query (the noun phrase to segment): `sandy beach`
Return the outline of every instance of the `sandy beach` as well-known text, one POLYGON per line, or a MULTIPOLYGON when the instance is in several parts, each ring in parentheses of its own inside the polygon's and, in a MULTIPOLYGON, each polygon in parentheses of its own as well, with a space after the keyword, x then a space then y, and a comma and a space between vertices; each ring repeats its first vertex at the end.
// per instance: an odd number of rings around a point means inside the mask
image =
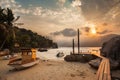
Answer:
POLYGON ((13 70, 13 68, 7 65, 8 61, 9 60, 0 60, 1 65, 0 66, 0 80, 95 80, 96 72, 97 71, 93 69, 86 63, 87 64, 77 62, 73 62, 57 61, 50 61, 52 60, 47 61, 43 61, 41 60, 39 64, 27 69, 17 71, 13 70))

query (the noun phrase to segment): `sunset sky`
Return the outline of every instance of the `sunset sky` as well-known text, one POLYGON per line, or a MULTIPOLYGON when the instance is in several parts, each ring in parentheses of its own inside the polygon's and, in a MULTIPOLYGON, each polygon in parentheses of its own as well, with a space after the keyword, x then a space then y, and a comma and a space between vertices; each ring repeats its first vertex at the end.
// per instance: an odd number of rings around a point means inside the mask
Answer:
POLYGON ((70 46, 71 44, 72 39, 75 38, 77 41, 76 37, 77 33, 76 32, 78 28, 80 29, 80 33, 81 37, 80 36, 81 42, 81 44, 86 45, 87 43, 92 45, 94 41, 99 41, 101 37, 112 34, 120 34, 120 0, 0 0, 0 5, 3 9, 4 8, 8 7, 12 9, 15 15, 16 16, 20 16, 20 19, 16 22, 19 23, 24 23, 24 25, 19 25, 20 28, 24 28, 29 29, 33 31, 38 33, 38 34, 46 36, 53 40, 59 44, 59 46, 61 46, 65 45, 70 46))

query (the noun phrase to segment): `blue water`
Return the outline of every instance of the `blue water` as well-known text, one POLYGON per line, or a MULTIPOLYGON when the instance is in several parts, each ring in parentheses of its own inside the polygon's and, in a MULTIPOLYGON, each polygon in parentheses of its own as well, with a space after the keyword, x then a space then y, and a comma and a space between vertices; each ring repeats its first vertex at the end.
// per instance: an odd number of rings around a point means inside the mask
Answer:
MULTIPOLYGON (((48 49, 48 51, 46 52, 39 52, 38 50, 37 55, 37 57, 42 58, 40 59, 49 60, 47 59, 54 60, 63 60, 65 56, 64 57, 61 57, 59 58, 55 56, 60 52, 63 52, 64 54, 65 55, 69 55, 70 53, 71 51, 72 53, 72 47, 61 47, 57 49, 48 49)), ((82 47, 81 46, 80 51, 85 52, 87 52, 91 50, 98 50, 101 48, 99 47, 82 47)), ((76 46, 75 51, 77 54, 77 48, 76 46)))

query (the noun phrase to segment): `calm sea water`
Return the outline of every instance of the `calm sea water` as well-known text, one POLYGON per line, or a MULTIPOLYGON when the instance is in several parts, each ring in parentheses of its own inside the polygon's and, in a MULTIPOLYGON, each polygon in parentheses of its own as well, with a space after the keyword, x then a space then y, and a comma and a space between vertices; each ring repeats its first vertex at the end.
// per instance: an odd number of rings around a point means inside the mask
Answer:
MULTIPOLYGON (((72 53, 72 47, 61 47, 57 49, 48 49, 48 51, 46 52, 39 52, 38 50, 37 54, 37 58, 38 57, 42 59, 49 60, 47 59, 54 60, 63 60, 65 56, 64 57, 59 57, 59 58, 55 56, 60 52, 63 52, 64 54, 65 55, 69 55, 70 53, 71 51, 72 53)), ((99 47, 82 47, 81 46, 80 51, 85 52, 87 52, 91 50, 98 50, 101 48, 99 47)), ((77 54, 77 48, 76 46, 75 51, 77 54)))

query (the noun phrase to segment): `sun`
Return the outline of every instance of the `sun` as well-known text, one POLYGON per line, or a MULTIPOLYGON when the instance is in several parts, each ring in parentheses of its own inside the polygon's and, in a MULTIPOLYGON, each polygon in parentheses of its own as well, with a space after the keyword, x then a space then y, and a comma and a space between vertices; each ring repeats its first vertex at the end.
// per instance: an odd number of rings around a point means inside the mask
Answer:
POLYGON ((88 23, 85 25, 90 27, 90 34, 95 34, 93 35, 97 34, 96 25, 91 23, 88 23))
POLYGON ((92 34, 96 34, 96 29, 94 28, 92 28, 91 31, 92 34))

